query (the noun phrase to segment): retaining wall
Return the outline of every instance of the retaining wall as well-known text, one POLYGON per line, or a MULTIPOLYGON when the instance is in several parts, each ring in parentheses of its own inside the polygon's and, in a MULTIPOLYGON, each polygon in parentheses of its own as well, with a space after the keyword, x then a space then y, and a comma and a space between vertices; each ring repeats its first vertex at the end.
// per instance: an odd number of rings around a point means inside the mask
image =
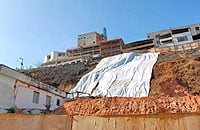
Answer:
POLYGON ((200 129, 200 113, 194 113, 192 114, 153 114, 145 115, 111 116, 77 116, 53 115, 30 115, 10 114, 1 114, 0 117, 0 130, 174 130, 196 130, 200 129))

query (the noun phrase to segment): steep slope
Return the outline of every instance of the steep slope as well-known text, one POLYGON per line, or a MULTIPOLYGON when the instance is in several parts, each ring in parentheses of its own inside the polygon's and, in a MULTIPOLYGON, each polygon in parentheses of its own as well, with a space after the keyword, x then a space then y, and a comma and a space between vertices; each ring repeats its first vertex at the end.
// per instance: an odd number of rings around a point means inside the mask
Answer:
POLYGON ((86 73, 90 72, 96 65, 96 63, 92 64, 86 65, 83 63, 78 63, 76 64, 68 64, 60 66, 50 67, 45 67, 37 68, 26 70, 18 70, 21 72, 35 79, 61 89, 64 90, 69 91, 70 89, 74 87, 81 77, 86 73))
POLYGON ((173 61, 166 62, 160 63, 155 64, 154 68, 153 69, 153 75, 151 83, 151 87, 150 96, 177 96, 196 95, 200 95, 200 58, 197 58, 193 59, 184 59, 173 61))
MULTIPOLYGON (((200 58, 200 49, 195 49, 197 50, 193 50, 185 52, 181 52, 171 53, 173 52, 165 53, 161 53, 158 58, 158 62, 154 65, 151 83, 150 96, 177 96, 196 95, 200 95, 200 58)), ((82 63, 80 63, 69 65, 60 66, 47 68, 39 68, 27 70, 20 71, 40 81, 60 88, 69 92, 73 88, 74 88, 77 83, 84 74, 88 73, 94 69, 98 62, 99 61, 94 61, 89 65, 85 65, 82 63)))
POLYGON ((71 95, 67 96, 70 98, 77 97, 76 92, 81 92, 78 97, 84 96, 88 96, 87 94, 94 96, 108 97, 112 97, 116 96, 121 97, 139 97, 148 96, 150 86, 150 82, 152 70, 153 66, 157 60, 158 56, 158 53, 147 53, 141 54, 130 52, 132 53, 126 53, 102 59, 96 67, 96 68, 89 73, 83 76, 75 88, 70 91, 71 95))

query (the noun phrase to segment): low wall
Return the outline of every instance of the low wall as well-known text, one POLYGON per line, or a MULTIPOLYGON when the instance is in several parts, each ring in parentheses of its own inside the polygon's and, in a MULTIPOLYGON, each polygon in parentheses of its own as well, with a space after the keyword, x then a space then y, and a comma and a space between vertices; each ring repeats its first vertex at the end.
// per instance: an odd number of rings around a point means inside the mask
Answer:
POLYGON ((63 115, 31 115, 13 114, 0 114, 0 130, 71 130, 72 122, 72 117, 63 115))
POLYGON ((112 116, 77 116, 53 115, 31 115, 9 114, 0 114, 0 130, 72 130, 114 130, 112 129, 119 130, 172 130, 170 129, 179 130, 198 130, 200 127, 200 113, 196 113, 192 114, 152 114, 146 115, 112 116))
POLYGON ((150 115, 144 115, 124 116, 89 116, 83 117, 85 116, 74 116, 73 119, 73 123, 72 128, 73 130, 77 130, 81 128, 83 130, 114 130, 112 129, 119 130, 199 130, 200 128, 200 114, 154 114, 150 115))

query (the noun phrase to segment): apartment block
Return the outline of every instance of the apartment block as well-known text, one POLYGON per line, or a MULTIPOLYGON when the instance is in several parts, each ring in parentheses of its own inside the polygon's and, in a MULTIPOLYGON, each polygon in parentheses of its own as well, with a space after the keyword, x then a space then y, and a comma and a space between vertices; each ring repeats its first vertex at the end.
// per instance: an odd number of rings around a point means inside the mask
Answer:
POLYGON ((101 41, 100 45, 101 55, 102 58, 111 56, 119 54, 122 54, 123 53, 122 48, 124 44, 123 40, 121 39, 123 38, 114 38, 116 39, 105 40, 101 41))
POLYGON ((98 44, 98 41, 103 39, 103 38, 102 34, 100 34, 96 32, 91 32, 89 33, 78 35, 78 46, 81 46, 89 44, 98 44))
POLYGON ((187 43, 200 40, 200 24, 191 24, 193 25, 189 25, 175 28, 168 29, 166 30, 162 30, 157 32, 147 33, 147 38, 149 39, 153 39, 156 47, 160 47, 171 46, 181 44, 187 43))
POLYGON ((145 50, 149 49, 154 48, 154 44, 155 45, 153 41, 153 39, 146 39, 148 40, 144 40, 132 42, 129 43, 124 45, 123 48, 123 52, 131 52, 137 50, 145 50))

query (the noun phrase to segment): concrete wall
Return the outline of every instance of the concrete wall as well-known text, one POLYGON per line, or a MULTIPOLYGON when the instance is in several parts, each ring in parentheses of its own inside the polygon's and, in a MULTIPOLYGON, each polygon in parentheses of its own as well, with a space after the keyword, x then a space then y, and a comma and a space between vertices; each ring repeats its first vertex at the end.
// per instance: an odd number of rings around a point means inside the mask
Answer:
POLYGON ((78 45, 79 45, 82 46, 80 45, 92 44, 90 43, 96 44, 97 40, 97 33, 95 32, 90 32, 92 33, 81 34, 83 35, 78 35, 78 45))
POLYGON ((65 102, 64 98, 67 94, 63 91, 49 85, 42 83, 31 78, 8 67, 3 65, 0 65, 0 113, 7 113, 5 109, 10 109, 15 107, 15 106, 20 109, 46 109, 46 97, 47 95, 51 97, 51 101, 50 106, 51 106, 50 110, 54 110, 65 102), (39 104, 33 103, 33 95, 34 91, 39 92, 39 104), (59 99, 60 101, 60 105, 57 105, 57 100, 59 99))
POLYGON ((12 107, 14 107, 14 87, 13 87, 15 83, 15 79, 12 78, 7 76, 0 73, 0 109, 8 109, 12 107))
POLYGON ((146 115, 126 116, 85 116, 87 117, 81 116, 77 116, 73 117, 73 122, 72 129, 75 130, 79 130, 80 128, 83 130, 133 130, 198 130, 200 127, 200 114, 164 114, 156 115, 158 114, 153 114, 151 115, 146 115))
POLYGON ((47 95, 51 97, 51 108, 49 109, 53 110, 57 108, 58 107, 60 106, 57 106, 57 99, 61 100, 60 101, 60 105, 61 105, 65 102, 64 99, 59 96, 57 96, 53 94, 43 90, 37 88, 32 86, 29 86, 26 84, 19 83, 15 86, 17 86, 16 91, 16 98, 15 103, 17 107, 17 108, 22 109, 46 109, 45 105, 46 103, 46 97, 47 95), (38 104, 34 103, 33 102, 33 95, 34 91, 39 92, 39 102, 38 104))
POLYGON ((73 116, 73 117, 62 115, 28 115, 8 114, 0 114, 0 130, 73 130, 128 130, 199 130, 200 126, 200 113, 193 113, 189 114, 152 114, 146 115, 112 116, 73 116))
POLYGON ((62 115, 56 116, 58 115, 26 115, 8 114, 1 114, 0 117, 0 130, 71 130, 72 118, 73 117, 70 117, 62 115))
POLYGON ((52 51, 50 55, 45 55, 44 59, 44 63, 48 63, 49 62, 58 60, 62 59, 66 59, 67 58, 67 54, 66 56, 65 52, 63 52, 53 51, 53 53, 52 51), (63 55, 58 55, 61 54, 63 55))

